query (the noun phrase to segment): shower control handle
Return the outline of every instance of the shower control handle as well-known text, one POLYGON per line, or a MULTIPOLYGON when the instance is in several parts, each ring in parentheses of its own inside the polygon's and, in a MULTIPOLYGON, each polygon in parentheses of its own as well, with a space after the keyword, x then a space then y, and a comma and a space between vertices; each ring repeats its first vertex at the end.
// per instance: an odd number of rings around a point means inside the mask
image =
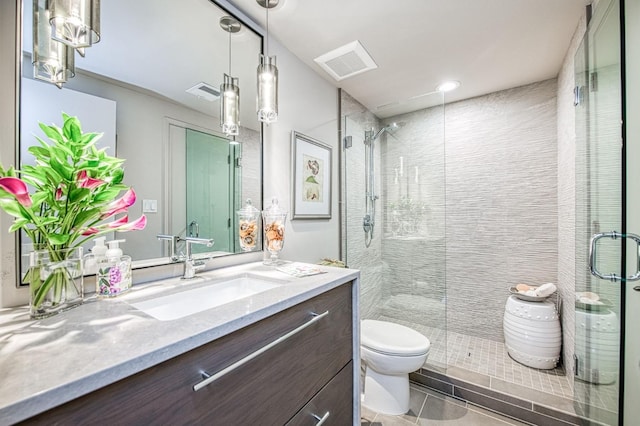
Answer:
POLYGON ((374 221, 370 214, 368 214, 363 217, 363 230, 368 233, 369 232, 372 230, 374 223, 374 221))

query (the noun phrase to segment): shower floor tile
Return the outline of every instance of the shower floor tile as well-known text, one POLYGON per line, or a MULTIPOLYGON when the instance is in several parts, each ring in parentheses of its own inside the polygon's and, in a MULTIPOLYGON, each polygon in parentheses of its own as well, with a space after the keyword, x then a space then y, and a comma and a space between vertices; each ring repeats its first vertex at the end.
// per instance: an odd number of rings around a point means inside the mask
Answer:
POLYGON ((594 385, 577 380, 572 384, 562 368, 547 370, 540 370, 525 366, 515 361, 509 356, 504 343, 435 328, 411 323, 381 314, 377 319, 394 322, 411 327, 425 335, 432 344, 426 366, 442 371, 453 368, 460 369, 487 376, 493 381, 503 386, 510 383, 531 390, 583 403, 610 411, 617 411, 618 385, 594 385))

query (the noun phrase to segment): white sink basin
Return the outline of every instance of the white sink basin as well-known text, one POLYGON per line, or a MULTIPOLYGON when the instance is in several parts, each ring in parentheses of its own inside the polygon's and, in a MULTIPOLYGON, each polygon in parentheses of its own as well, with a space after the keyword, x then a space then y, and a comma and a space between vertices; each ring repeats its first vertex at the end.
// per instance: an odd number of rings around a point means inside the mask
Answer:
POLYGON ((245 274, 220 281, 214 281, 209 285, 147 300, 140 302, 130 303, 133 307, 159 320, 164 321, 177 319, 258 294, 281 286, 285 281, 281 282, 245 274))

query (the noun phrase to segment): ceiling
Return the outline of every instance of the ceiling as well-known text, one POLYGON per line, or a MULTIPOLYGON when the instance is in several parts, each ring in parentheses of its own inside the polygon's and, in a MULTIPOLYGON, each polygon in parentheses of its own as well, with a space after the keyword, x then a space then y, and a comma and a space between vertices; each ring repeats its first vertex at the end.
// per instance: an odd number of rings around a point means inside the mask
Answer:
MULTIPOLYGON (((280 4, 269 12, 269 33, 305 63, 337 87, 342 88, 382 119, 430 106, 433 97, 428 96, 443 80, 459 80, 460 88, 446 94, 447 102, 464 99, 556 77, 578 22, 590 0, 397 0, 393 2, 378 0, 280 0, 280 4), (330 76, 312 59, 358 39, 377 64, 378 68, 338 81, 330 76)), ((233 4, 264 27, 266 11, 254 0, 230 0, 233 4)), ((281 79, 287 75, 281 70, 281 79)))

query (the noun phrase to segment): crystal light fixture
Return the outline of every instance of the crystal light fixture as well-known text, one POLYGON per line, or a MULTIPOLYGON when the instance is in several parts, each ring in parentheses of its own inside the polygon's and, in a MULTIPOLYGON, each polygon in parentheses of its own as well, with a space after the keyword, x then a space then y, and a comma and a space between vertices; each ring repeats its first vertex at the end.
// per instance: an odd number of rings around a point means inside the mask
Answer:
POLYGON ((240 108, 239 104, 240 100, 240 96, 238 82, 238 78, 231 77, 231 34, 240 31, 241 25, 236 19, 230 16, 223 16, 220 20, 220 26, 229 33, 229 73, 224 75, 223 82, 220 87, 220 123, 223 133, 229 136, 234 136, 239 134, 240 108))
POLYGON ((33 0, 33 54, 32 59, 34 78, 46 81, 54 84, 60 88, 70 78, 74 77, 75 73, 74 56, 74 49, 51 38, 51 27, 49 23, 49 11, 47 8, 47 0, 33 0))
POLYGON ((84 48, 89 47, 100 40, 100 0, 49 0, 51 32, 52 38, 76 49, 84 56, 84 48))
POLYGON ((260 54, 259 59, 259 65, 257 69, 257 112, 258 120, 267 124, 277 121, 278 115, 278 70, 276 64, 276 56, 268 56, 269 52, 269 9, 276 7, 280 0, 256 0, 259 5, 266 9, 266 51, 267 55, 260 54))

